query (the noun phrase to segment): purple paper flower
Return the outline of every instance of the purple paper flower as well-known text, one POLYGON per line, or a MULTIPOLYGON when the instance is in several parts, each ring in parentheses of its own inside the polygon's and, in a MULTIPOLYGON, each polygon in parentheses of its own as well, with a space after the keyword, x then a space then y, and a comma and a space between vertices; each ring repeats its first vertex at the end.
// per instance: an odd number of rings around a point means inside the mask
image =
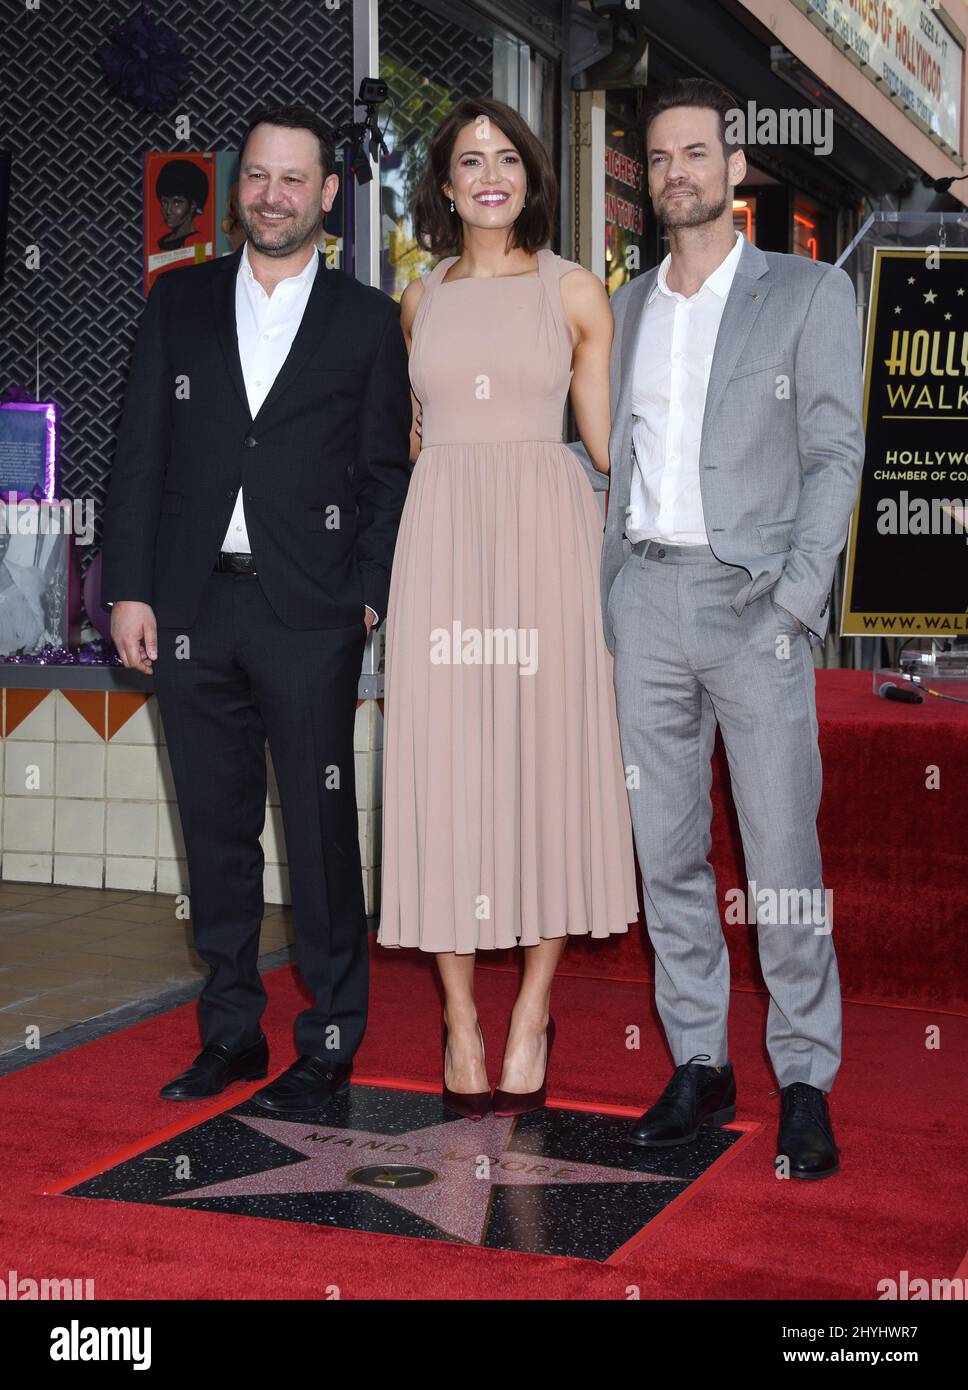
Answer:
POLYGON ((119 96, 140 110, 160 112, 169 110, 174 103, 180 86, 188 76, 189 64, 180 47, 181 40, 172 30, 154 22, 148 15, 147 0, 142 0, 142 12, 112 26, 108 43, 96 51, 109 84, 119 96))

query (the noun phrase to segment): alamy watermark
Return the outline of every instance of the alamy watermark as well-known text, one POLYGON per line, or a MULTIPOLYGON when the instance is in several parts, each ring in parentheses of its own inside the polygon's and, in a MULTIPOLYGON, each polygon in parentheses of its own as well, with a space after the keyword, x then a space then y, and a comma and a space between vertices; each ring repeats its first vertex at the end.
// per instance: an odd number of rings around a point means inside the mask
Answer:
POLYGON ((46 1301, 94 1299, 94 1278, 66 1277, 61 1278, 47 1277, 37 1278, 21 1275, 13 1269, 7 1271, 5 1277, 0 1276, 0 1301, 46 1301))
POLYGON ((453 620, 450 630, 444 627, 432 629, 430 636, 430 662, 435 665, 518 665, 520 675, 534 675, 538 664, 538 631, 534 628, 488 628, 464 627, 459 620, 453 620))
POLYGON ((956 1276, 950 1278, 911 1276, 908 1270, 901 1270, 897 1279, 885 1278, 877 1282, 878 1300, 899 1301, 944 1300, 964 1301, 966 1296, 965 1288, 966 1279, 956 1276))
POLYGON ((727 890, 725 897, 725 920, 728 924, 813 926, 814 935, 830 935, 833 927, 832 889, 804 888, 775 889, 759 887, 755 880, 749 880, 746 890, 738 887, 727 890))
POLYGON ((73 534, 79 544, 90 545, 94 539, 94 499, 81 499, 39 502, 19 500, 14 492, 8 492, 5 501, 0 494, 0 535, 52 535, 73 534))
POLYGON ((911 497, 906 490, 901 490, 896 497, 886 497, 879 499, 876 505, 878 516, 876 528, 881 535, 929 535, 968 534, 968 499, 911 497))
POLYGON ((771 147, 793 145, 811 147, 815 155, 829 155, 833 147, 832 108, 784 108, 758 107, 755 101, 748 101, 745 108, 731 108, 725 115, 724 139, 727 145, 749 146, 762 145, 771 147))

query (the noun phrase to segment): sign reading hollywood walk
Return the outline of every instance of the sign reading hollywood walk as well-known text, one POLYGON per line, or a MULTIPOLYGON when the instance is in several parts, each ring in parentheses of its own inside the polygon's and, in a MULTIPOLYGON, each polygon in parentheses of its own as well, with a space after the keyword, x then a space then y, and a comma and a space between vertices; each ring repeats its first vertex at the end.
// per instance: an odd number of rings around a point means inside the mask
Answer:
POLYGON ((848 540, 845 592, 841 629, 843 635, 960 636, 968 632, 968 251, 878 248, 874 252, 865 359, 865 464, 848 540))

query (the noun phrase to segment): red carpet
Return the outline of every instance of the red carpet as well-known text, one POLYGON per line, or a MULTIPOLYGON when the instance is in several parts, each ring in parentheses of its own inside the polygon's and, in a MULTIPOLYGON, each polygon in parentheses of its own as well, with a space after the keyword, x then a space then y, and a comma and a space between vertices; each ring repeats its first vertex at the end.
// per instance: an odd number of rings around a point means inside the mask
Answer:
MULTIPOLYGON (((873 696, 871 673, 855 671, 817 671, 817 704, 825 781, 819 823, 826 887, 832 891, 832 912, 843 993, 846 999, 896 1002, 968 1012, 968 810, 968 708, 928 697, 922 707, 887 702, 873 696), (937 767, 940 785, 930 790, 927 780, 930 767, 937 767)), ((714 808, 712 862, 716 871, 722 915, 727 890, 747 887, 739 829, 731 798, 724 749, 717 739, 712 796, 714 808)), ((576 940, 569 947, 567 969, 634 980, 652 979, 652 952, 645 932, 600 942, 576 940)), ((726 926, 733 984, 762 988, 753 930, 744 925, 726 926)), ((514 952, 492 960, 516 971, 514 952)))
MULTIPOLYGON (((731 1053, 739 1084, 738 1120, 764 1125, 621 1262, 612 1266, 203 1212, 41 1195, 37 1191, 174 1123, 200 1118, 204 1107, 175 1107, 157 1098, 157 1088, 195 1055, 197 1036, 193 1004, 10 1076, 0 1083, 5 1124, 0 1145, 1 1206, 7 1263, 25 1277, 93 1277, 96 1298, 319 1298, 335 1283, 345 1299, 626 1299, 631 1284, 647 1299, 873 1298, 881 1278, 954 1276, 966 1250, 963 1071, 968 1022, 964 1017, 856 1004, 845 1009, 845 1064, 831 1102, 845 1170, 825 1183, 780 1182, 772 1175, 777 1103, 762 1044, 766 1000, 758 994, 736 991, 732 1002, 731 1053), (927 1050, 924 1031, 933 1022, 941 1027, 941 1047, 927 1050)), ((554 1007, 559 1026, 551 1083, 553 1098, 644 1108, 666 1081, 670 1066, 647 989, 637 984, 565 976, 556 985, 554 1007), (642 1026, 642 1052, 626 1051, 625 1031, 630 1022, 642 1026)), ((359 1076, 438 1082, 439 1009, 428 960, 374 949, 370 1028, 356 1065, 359 1076)), ((270 1003, 264 1022, 273 1050, 273 1074, 292 1060, 291 1021, 302 1000, 290 967, 268 975, 270 1003)), ((506 971, 481 968, 478 995, 494 1081, 515 982, 506 971)), ((231 1104, 255 1087, 231 1090, 231 1104)))

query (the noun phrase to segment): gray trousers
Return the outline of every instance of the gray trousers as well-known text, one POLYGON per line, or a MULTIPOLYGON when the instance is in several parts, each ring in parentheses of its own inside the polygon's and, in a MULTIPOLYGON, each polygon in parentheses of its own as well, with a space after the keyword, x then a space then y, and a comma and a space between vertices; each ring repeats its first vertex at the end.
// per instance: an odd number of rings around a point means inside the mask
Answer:
POLYGON ((711 864, 711 759, 717 722, 722 732, 743 842, 747 880, 730 894, 734 920, 756 922, 761 969, 770 995, 766 1042, 779 1086, 801 1081, 829 1092, 840 1063, 841 1023, 839 980, 816 826, 822 784, 815 703, 815 672, 808 638, 767 591, 737 614, 730 605, 749 578, 745 570, 719 562, 707 546, 672 546, 651 541, 627 558, 610 591, 607 608, 616 636, 614 672, 618 716, 637 854, 645 893, 647 924, 656 957, 656 1002, 676 1065, 705 1052, 716 1067, 728 1061, 729 966, 711 864))

